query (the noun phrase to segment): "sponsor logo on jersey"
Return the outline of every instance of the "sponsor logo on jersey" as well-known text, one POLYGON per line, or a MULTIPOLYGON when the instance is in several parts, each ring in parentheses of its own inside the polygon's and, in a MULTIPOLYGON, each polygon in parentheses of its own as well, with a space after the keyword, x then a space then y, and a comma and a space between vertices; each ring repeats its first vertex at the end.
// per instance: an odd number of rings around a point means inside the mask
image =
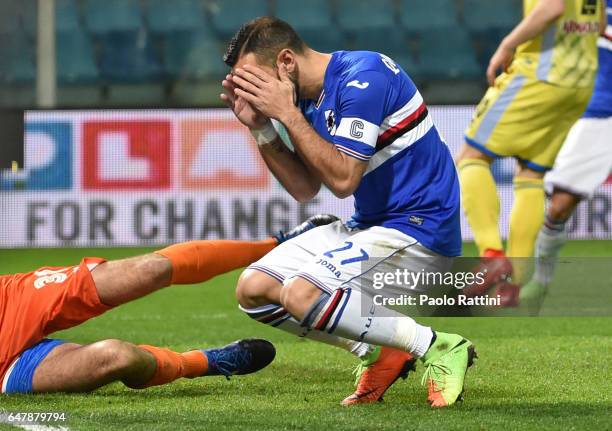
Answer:
POLYGON ((593 15, 597 14, 598 5, 598 1, 596 0, 583 0, 582 13, 584 15, 593 15))
POLYGON ((599 33, 600 31, 600 24, 597 22, 578 22, 574 20, 570 20, 563 23, 563 32, 566 33, 582 34, 599 33))
POLYGON ((412 215, 410 216, 409 217, 409 222, 413 224, 419 225, 419 226, 423 225, 424 221, 425 220, 421 217, 413 215, 412 215))
POLYGON ((369 86, 369 82, 364 82, 362 83, 357 80, 353 80, 347 84, 347 87, 355 87, 359 89, 365 89, 369 86))

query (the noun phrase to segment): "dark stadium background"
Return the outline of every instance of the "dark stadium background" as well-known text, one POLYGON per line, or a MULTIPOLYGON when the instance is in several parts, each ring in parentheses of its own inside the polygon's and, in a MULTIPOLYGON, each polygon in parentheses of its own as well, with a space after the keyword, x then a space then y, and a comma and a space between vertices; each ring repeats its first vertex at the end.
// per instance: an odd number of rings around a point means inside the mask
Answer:
MULTIPOLYGON (((402 65, 420 87, 429 104, 476 103, 485 85, 482 71, 501 37, 518 22, 521 12, 520 0, 330 0, 105 0, 55 0, 56 55, 58 88, 56 103, 58 107, 126 106, 133 107, 156 106, 219 106, 217 82, 226 70, 220 59, 226 42, 245 20, 264 15, 275 15, 290 22, 313 48, 324 51, 355 49, 383 51, 402 65)), ((1 0, 0 5, 0 51, 4 60, 0 67, 0 104, 4 107, 35 106, 37 14, 37 0, 1 0)))

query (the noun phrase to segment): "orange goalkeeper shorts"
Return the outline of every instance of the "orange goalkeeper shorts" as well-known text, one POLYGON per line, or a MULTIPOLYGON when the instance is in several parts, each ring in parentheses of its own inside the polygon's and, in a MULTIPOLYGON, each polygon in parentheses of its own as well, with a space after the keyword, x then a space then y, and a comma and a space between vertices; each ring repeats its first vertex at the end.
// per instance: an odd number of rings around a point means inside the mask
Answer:
POLYGON ((99 258, 84 258, 78 266, 66 267, 44 267, 29 273, 0 276, 0 382, 2 382, 7 371, 23 351, 40 342, 46 336, 54 332, 76 326, 112 308, 101 302, 91 274, 92 269, 105 261, 99 258))

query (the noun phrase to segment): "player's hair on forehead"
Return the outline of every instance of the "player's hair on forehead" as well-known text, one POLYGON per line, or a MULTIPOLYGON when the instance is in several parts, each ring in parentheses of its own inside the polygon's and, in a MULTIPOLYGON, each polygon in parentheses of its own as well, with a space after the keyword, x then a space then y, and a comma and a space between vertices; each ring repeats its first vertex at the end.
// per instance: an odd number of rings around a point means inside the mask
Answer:
POLYGON ((244 24, 232 38, 229 43, 223 58, 224 62, 230 67, 234 67, 241 55, 252 53, 267 62, 274 63, 277 55, 283 49, 288 48, 299 54, 303 53, 306 45, 292 27, 286 22, 274 17, 260 17, 244 24))

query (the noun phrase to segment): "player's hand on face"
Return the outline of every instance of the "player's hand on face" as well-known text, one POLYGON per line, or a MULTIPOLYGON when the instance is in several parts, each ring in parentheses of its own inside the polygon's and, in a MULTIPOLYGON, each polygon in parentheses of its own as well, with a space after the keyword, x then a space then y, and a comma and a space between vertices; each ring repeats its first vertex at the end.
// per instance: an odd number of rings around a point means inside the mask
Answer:
POLYGON ((226 91, 219 96, 224 102, 234 113, 240 122, 250 129, 260 129, 264 127, 269 120, 269 118, 261 113, 243 98, 235 94, 236 85, 233 81, 234 76, 228 74, 221 84, 226 91))
POLYGON ((493 87, 498 70, 500 70, 504 72, 508 69, 513 59, 514 55, 514 49, 507 47, 502 43, 498 48, 494 54, 491 59, 486 73, 488 84, 493 87))
POLYGON ((236 75, 232 78, 237 87, 234 91, 235 96, 243 98, 253 105, 255 108, 268 117, 280 120, 283 115, 295 108, 295 88, 284 65, 279 68, 280 80, 268 74, 256 66, 246 65, 242 68, 236 70, 236 75))

